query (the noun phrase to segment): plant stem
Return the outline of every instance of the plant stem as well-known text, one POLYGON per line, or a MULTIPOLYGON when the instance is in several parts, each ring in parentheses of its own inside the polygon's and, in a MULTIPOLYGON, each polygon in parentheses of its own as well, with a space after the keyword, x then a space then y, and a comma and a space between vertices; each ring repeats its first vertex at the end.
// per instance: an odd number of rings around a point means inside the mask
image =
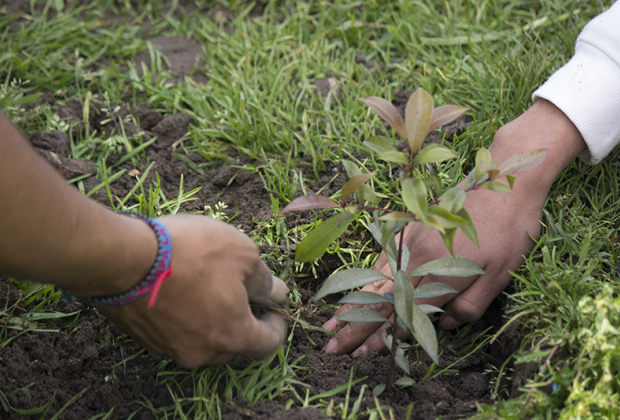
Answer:
POLYGON ((401 269, 402 254, 403 242, 404 232, 404 228, 403 228, 400 233, 399 247, 398 251, 397 260, 397 271, 400 271, 401 269))
MULTIPOLYGON (((391 391, 392 385, 394 380, 395 368, 395 362, 397 347, 397 341, 396 337, 398 329, 399 328, 396 319, 396 313, 394 313, 394 322, 392 325, 392 340, 390 352, 391 352, 391 359, 389 365, 388 377, 387 384, 387 388, 388 392, 391 391)), ((402 255, 404 232, 404 228, 400 233, 399 247, 398 251, 397 262, 397 271, 401 271, 402 255)))
POLYGON ((395 319, 392 325, 392 342, 390 352, 391 352, 391 356, 389 364, 388 376, 387 381, 386 387, 388 392, 391 391, 394 380, 395 370, 395 360, 397 348, 397 341, 396 336, 398 329, 398 325, 396 321, 396 313, 395 315, 395 319))

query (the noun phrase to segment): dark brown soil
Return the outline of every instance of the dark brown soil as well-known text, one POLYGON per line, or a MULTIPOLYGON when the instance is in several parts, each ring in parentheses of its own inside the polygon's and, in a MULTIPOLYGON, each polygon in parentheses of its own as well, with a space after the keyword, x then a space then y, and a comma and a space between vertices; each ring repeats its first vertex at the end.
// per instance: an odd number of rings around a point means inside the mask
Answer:
MULTIPOLYGON (((22 411, 50 404, 45 418, 51 417, 78 393, 84 391, 82 396, 66 408, 63 415, 68 419, 86 418, 114 409, 114 416, 124 417, 141 407, 136 401, 149 401, 157 408, 174 404, 168 389, 157 380, 159 358, 144 352, 123 364, 125 359, 141 350, 94 310, 81 314, 74 329, 53 334, 32 332, 16 338, 6 347, 0 347, 0 389, 11 406, 22 411)), ((431 361, 422 351, 411 350, 412 377, 416 382, 414 386, 380 395, 381 404, 391 406, 399 418, 403 418, 412 402, 414 419, 432 419, 441 415, 460 414, 475 411, 475 403, 491 403, 491 375, 519 345, 519 333, 515 330, 492 345, 488 345, 469 357, 459 360, 476 334, 488 328, 495 333, 502 325, 503 302, 498 300, 464 338, 452 332, 444 332, 440 368, 454 364, 446 373, 430 380, 424 380, 431 361)), ((172 144, 186 133, 193 119, 183 113, 165 117, 145 104, 132 111, 146 136, 158 136, 158 141, 146 151, 147 162, 155 161, 149 184, 159 174, 163 191, 169 199, 176 196, 182 174, 185 191, 201 186, 198 200, 184 205, 183 211, 201 211, 206 203, 213 206, 218 200, 227 203, 229 216, 236 215, 233 224, 248 233, 256 228, 256 221, 267 221, 272 217, 269 197, 258 174, 237 168, 230 163, 206 169, 201 176, 172 154, 172 144)), ((298 379, 310 386, 311 394, 317 394, 347 383, 353 366, 354 378, 368 377, 351 389, 355 400, 360 393, 363 384, 367 386, 362 403, 362 411, 376 407, 370 390, 386 380, 387 357, 375 354, 361 358, 327 355, 321 350, 329 338, 318 331, 304 330, 297 326, 289 354, 292 360, 302 357, 310 349, 299 365, 309 368, 298 373, 298 379)), ((242 400, 234 401, 223 415, 225 419, 280 418, 318 419, 323 417, 318 410, 294 408, 286 412, 281 405, 292 395, 284 395, 276 400, 250 407, 242 400)), ((313 325, 320 326, 332 313, 313 313, 309 303, 324 279, 341 263, 336 257, 327 255, 317 269, 318 278, 297 278, 304 305, 300 311, 313 325)), ((30 137, 31 142, 42 149, 54 150, 61 155, 67 151, 57 133, 43 134, 35 131, 30 137)), ((10 307, 18 300, 20 292, 4 280, 0 285, 0 308, 10 307)), ((137 181, 126 173, 111 186, 113 196, 124 197, 137 181)), ((342 166, 327 162, 327 170, 312 188, 319 188, 337 173, 343 174, 342 166)), ((59 304, 43 308, 61 312, 73 312, 82 308, 61 300, 59 304)), ((313 215, 290 216, 286 221, 289 227, 299 223, 312 220, 313 215)), ((81 111, 78 103, 70 103, 61 109, 68 115, 81 111)), ((342 187, 345 175, 328 187, 327 195, 342 187)), ((104 205, 109 205, 108 194, 98 193, 93 196, 104 205)), ((41 418, 40 414, 22 417, 6 413, 4 418, 41 418)), ((145 409, 139 418, 148 419, 154 417, 145 409)), ((119 166, 129 171, 135 168, 130 162, 119 166)), ((344 395, 337 395, 334 404, 344 403, 344 395)), ((191 157, 197 164, 205 161, 201 155, 191 157)), ((244 162, 245 158, 232 156, 234 164, 244 162)), ((268 253, 274 250, 262 245, 261 252, 268 253)), ((94 127, 100 122, 95 115, 91 122, 94 127)), ((111 156, 108 165, 113 163, 119 156, 111 156)), ((184 389, 185 395, 192 395, 192 389, 184 389)), ((332 304, 338 297, 331 297, 332 304)))
MULTIPOLYGON (((0 410, 1 419, 48 419, 62 410, 61 419, 85 419, 113 410, 110 418, 125 418, 135 411, 141 410, 134 418, 144 420, 158 418, 150 411, 175 404, 168 388, 158 377, 160 358, 143 351, 93 309, 81 313, 75 325, 68 331, 62 328, 57 332, 31 332, 19 336, 15 331, 9 332, 10 343, 0 347, 0 408, 7 404, 20 411, 46 406, 44 414, 21 415, 0 410), (83 394, 63 410, 66 404, 79 393, 83 394)), ((228 206, 227 213, 236 227, 247 233, 257 229, 257 222, 268 222, 272 217, 270 196, 257 173, 236 168, 247 163, 257 164, 229 149, 229 162, 203 167, 204 175, 197 172, 173 154, 183 151, 174 143, 187 134, 193 121, 191 116, 183 114, 165 116, 145 103, 135 108, 122 107, 116 119, 133 115, 137 124, 125 123, 124 130, 129 135, 142 130, 144 142, 157 136, 157 141, 146 150, 145 157, 137 166, 127 161, 118 168, 128 171, 111 186, 112 195, 123 198, 135 184, 136 178, 128 174, 133 170, 144 171, 148 163, 156 162, 144 185, 151 185, 159 174, 162 190, 168 199, 176 197, 182 175, 185 191, 200 187, 197 200, 182 205, 181 211, 196 212, 223 200, 228 206)), ((462 358, 471 347, 473 337, 488 329, 490 334, 502 327, 505 300, 497 299, 482 320, 475 324, 466 335, 460 336, 458 332, 441 332, 440 369, 450 368, 436 377, 425 379, 431 365, 430 359, 417 347, 409 351, 414 386, 383 393, 379 399, 381 405, 393 407, 396 419, 405 419, 409 406, 413 403, 412 419, 434 419, 438 417, 475 412, 477 403, 492 403, 492 382, 498 369, 519 346, 521 335, 518 328, 512 328, 493 344, 487 344, 474 354, 462 358)), ((351 389, 351 399, 355 401, 366 384, 360 413, 376 408, 371 389, 385 381, 388 358, 375 354, 360 358, 326 355, 322 350, 329 337, 319 332, 297 326, 289 353, 290 360, 301 358, 297 380, 309 385, 310 395, 328 391, 348 382, 353 368, 353 379, 366 378, 351 389)), ((328 419, 316 409, 295 406, 287 412, 282 405, 293 395, 285 394, 272 401, 263 401, 252 407, 243 398, 236 398, 224 407, 223 419, 328 419)), ((309 304, 322 282, 341 263, 335 256, 327 255, 316 269, 318 279, 311 276, 296 278, 303 305, 294 309, 315 326, 319 326, 331 316, 330 312, 319 313, 309 304)), ((191 72, 200 52, 190 41, 177 38, 171 41, 158 38, 153 41, 164 49, 170 47, 184 65, 173 70, 181 75, 191 72)), ((69 150, 62 132, 46 133, 31 133, 30 140, 36 147, 67 157, 69 150)), ((22 293, 5 278, 0 278, 0 312, 15 305, 14 317, 25 310, 22 293)), ((312 187, 316 190, 329 181, 335 173, 342 174, 324 192, 331 195, 346 182, 342 166, 325 161, 326 170, 312 187)), ((61 105, 52 105, 61 117, 75 117, 75 125, 82 131, 82 107, 78 101, 61 105)), ((67 313, 84 309, 61 299, 57 305, 46 305, 42 309, 67 313)), ((104 115, 91 103, 90 126, 101 130, 104 115)), ((447 129, 446 141, 467 128, 468 120, 460 120, 447 129)), ((286 216, 287 227, 313 220, 315 215, 286 216)), ((108 195, 102 189, 92 197, 103 205, 110 205, 108 195)), ((302 158, 299 166, 307 177, 313 177, 311 166, 302 164, 309 158, 302 158)), ((23 1, 0 2, 22 13, 23 1)), ((193 396, 192 384, 187 383, 176 395, 193 396)), ((83 182, 86 192, 100 182, 90 177, 83 182)), ((201 154, 187 156, 197 164, 208 162, 201 154)), ((345 403, 345 394, 341 393, 334 397, 334 406, 345 403)), ((283 269, 267 258, 268 263, 284 277, 283 269)), ((264 255, 273 252, 274 247, 262 246, 260 250, 264 255)), ((108 158, 108 166, 118 162, 120 154, 108 158)), ((295 252, 281 244, 277 247, 280 252, 295 252)), ((403 92, 395 97, 395 105, 401 105, 398 99, 409 95, 403 92)), ((506 381, 499 388, 510 389, 511 384, 506 381)), ((338 297, 333 295, 328 302, 335 303, 338 297)), ((442 135, 435 135, 434 141, 441 141, 442 135)), ((298 394, 304 395, 304 388, 299 387, 298 394)), ((176 368, 172 362, 167 370, 176 368)))

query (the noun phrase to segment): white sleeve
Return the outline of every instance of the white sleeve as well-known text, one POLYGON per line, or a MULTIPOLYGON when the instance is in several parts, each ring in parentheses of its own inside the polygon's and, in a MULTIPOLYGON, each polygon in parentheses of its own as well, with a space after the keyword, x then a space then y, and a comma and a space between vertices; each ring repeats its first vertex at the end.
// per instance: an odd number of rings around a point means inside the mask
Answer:
POLYGON ((570 61, 550 77, 533 95, 533 99, 543 98, 553 103, 574 123, 586 142, 588 149, 579 157, 592 165, 601 161, 620 141, 620 1, 617 1, 611 8, 588 23, 577 39, 574 55, 570 61))

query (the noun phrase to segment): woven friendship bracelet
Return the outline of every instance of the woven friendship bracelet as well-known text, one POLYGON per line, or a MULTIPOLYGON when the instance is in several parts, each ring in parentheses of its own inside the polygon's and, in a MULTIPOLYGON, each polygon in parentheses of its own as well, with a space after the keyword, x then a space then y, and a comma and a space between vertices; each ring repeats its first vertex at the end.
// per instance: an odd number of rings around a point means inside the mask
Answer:
POLYGON ((171 264, 172 250, 172 245, 170 235, 165 226, 156 220, 149 218, 138 213, 127 211, 117 212, 141 219, 151 227, 156 233, 158 244, 158 253, 154 264, 146 278, 128 291, 117 295, 104 297, 79 297, 78 300, 83 303, 92 306, 104 305, 121 306, 129 304, 134 302, 150 292, 151 294, 147 307, 151 308, 154 304, 161 286, 172 274, 171 264))

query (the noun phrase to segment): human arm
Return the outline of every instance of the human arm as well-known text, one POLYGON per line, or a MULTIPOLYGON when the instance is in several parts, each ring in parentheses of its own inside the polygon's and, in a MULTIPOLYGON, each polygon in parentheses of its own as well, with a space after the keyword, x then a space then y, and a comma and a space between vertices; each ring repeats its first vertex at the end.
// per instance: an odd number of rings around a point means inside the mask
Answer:
MULTIPOLYGON (((609 10, 591 21, 579 36, 574 57, 532 95, 537 102, 521 116, 498 131, 490 148, 495 163, 499 164, 512 155, 535 149, 548 149, 545 161, 537 167, 519 175, 512 195, 499 194, 484 190, 470 191, 465 205, 477 228, 480 245, 479 250, 459 232, 455 240, 454 248, 457 255, 470 258, 483 268, 487 274, 478 278, 460 279, 437 278, 429 275, 423 279, 411 279, 416 284, 437 281, 448 283, 458 291, 458 295, 448 295, 425 302, 444 307, 445 312, 440 317, 440 327, 447 329, 479 319, 491 302, 510 282, 508 270, 515 271, 534 245, 529 236, 539 238, 539 221, 547 195, 557 175, 577 156, 591 163, 598 163, 620 140, 620 65, 620 2, 616 2, 609 10)), ((338 334, 325 346, 327 352, 360 354, 372 350, 383 350, 381 333, 388 324, 346 324, 335 319, 353 307, 346 304, 323 327, 338 334)), ((440 236, 417 224, 407 226, 405 233, 412 255, 409 270, 428 261, 448 255, 440 236)), ((392 292, 393 282, 379 282, 368 286, 364 290, 382 293, 392 292)), ((385 256, 381 256, 374 268, 388 274, 385 256)), ((391 307, 374 306, 385 317, 391 314, 391 307)))
MULTIPOLYGON (((150 350, 174 359, 187 366, 225 362, 238 354, 260 356, 269 353, 281 345, 284 337, 284 322, 271 312, 257 318, 252 315, 249 302, 278 305, 286 300, 286 288, 283 282, 273 276, 261 260, 255 247, 247 237, 224 223, 203 216, 172 216, 159 219, 170 231, 173 246, 172 261, 173 274, 162 287, 154 307, 146 309, 147 298, 123 307, 99 306, 101 311, 150 350)), ((153 264, 157 253, 157 241, 153 230, 143 221, 119 215, 86 198, 68 184, 37 154, 5 116, 0 114, 0 235, 0 273, 55 284, 77 296, 107 296, 125 292, 144 278, 153 264)))
MULTIPOLYGON (((440 315, 440 328, 449 329, 479 319, 493 300, 507 285, 511 278, 507 270, 516 270, 535 243, 529 237, 538 238, 540 229, 539 222, 547 195, 558 174, 584 150, 586 146, 579 132, 572 123, 557 107, 545 100, 539 100, 521 116, 498 131, 489 149, 495 163, 499 165, 510 156, 534 149, 547 148, 546 160, 534 169, 519 174, 512 194, 502 194, 483 189, 469 192, 465 206, 473 219, 478 232, 479 249, 459 231, 455 239, 454 248, 457 255, 471 259, 486 271, 484 276, 465 278, 440 278, 430 275, 412 280, 415 285, 438 281, 449 284, 459 292, 423 301, 442 308, 446 312, 440 315)), ((384 349, 381 335, 389 324, 369 323, 345 323, 335 319, 355 306, 345 304, 323 327, 336 333, 326 348, 326 352, 359 354, 384 349)), ((411 255, 408 271, 431 260, 450 256, 437 231, 431 231, 419 223, 411 223, 405 230, 405 243, 409 247, 411 255)), ((393 281, 382 281, 366 286, 363 290, 382 294, 393 291, 393 281)), ((377 305, 372 308, 387 317, 393 317, 391 305, 377 305)), ((386 258, 382 255, 375 266, 377 270, 389 274, 386 258)))

